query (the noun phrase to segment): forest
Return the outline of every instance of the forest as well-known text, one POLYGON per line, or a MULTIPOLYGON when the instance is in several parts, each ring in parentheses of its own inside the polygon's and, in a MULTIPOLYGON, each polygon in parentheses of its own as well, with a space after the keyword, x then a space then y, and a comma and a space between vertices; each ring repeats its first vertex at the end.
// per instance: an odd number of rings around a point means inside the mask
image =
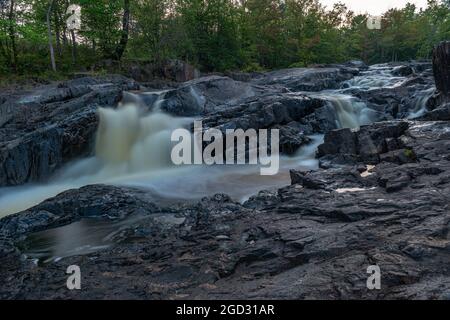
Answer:
POLYGON ((333 8, 326 9, 318 0, 73 0, 0 0, 0 76, 7 77, 14 75, 62 75, 74 72, 100 71, 104 61, 143 61, 157 64, 168 59, 178 59, 190 63, 205 72, 236 70, 251 72, 326 63, 336 63, 357 59, 370 63, 430 58, 433 46, 440 41, 450 38, 450 0, 429 0, 426 10, 420 10, 411 4, 385 12, 382 17, 381 29, 369 29, 366 24, 368 16, 354 13, 341 3, 336 3, 333 8), (80 9, 81 24, 74 30, 68 27, 67 22, 75 11, 67 10, 74 5, 80 9))

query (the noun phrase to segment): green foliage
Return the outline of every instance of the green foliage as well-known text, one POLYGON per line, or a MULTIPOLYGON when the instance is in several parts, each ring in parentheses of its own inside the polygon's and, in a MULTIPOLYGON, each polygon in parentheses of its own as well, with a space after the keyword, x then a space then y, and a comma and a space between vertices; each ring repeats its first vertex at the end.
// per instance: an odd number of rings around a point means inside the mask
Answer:
MULTIPOLYGON (((366 27, 367 15, 356 15, 339 2, 330 10, 325 9, 319 0, 131 0, 131 14, 129 39, 124 58, 128 60, 160 62, 170 58, 185 60, 207 71, 243 70, 249 72, 288 67, 303 67, 319 63, 336 63, 354 59, 360 59, 370 63, 426 58, 430 58, 433 46, 441 40, 450 39, 450 0, 430 0, 426 10, 418 10, 412 3, 398 9, 392 9, 383 14, 382 30, 370 30, 366 27)), ((93 65, 103 65, 104 59, 114 59, 115 51, 122 37, 122 19, 124 15, 124 0, 55 0, 50 17, 50 24, 58 71, 64 73, 89 70, 93 65), (72 3, 80 5, 82 9, 82 29, 76 32, 76 47, 66 26, 67 8, 72 3)), ((0 4, 0 74, 42 74, 47 78, 47 72, 51 69, 46 18, 50 0, 2 0, 0 4)))
POLYGON ((405 149, 404 151, 404 155, 408 158, 412 160, 416 160, 417 157, 415 153, 412 149, 405 149))

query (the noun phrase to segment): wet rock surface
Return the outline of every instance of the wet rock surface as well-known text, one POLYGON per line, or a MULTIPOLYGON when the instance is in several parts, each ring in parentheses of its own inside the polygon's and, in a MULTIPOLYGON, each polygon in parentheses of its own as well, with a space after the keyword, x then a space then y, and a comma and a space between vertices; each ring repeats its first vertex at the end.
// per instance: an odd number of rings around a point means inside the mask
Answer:
MULTIPOLYGON (((303 143, 304 139, 296 139, 295 135, 322 134, 341 127, 342 122, 337 115, 340 101, 330 102, 329 98, 312 91, 342 87, 341 95, 351 94, 353 99, 346 104, 363 103, 371 121, 391 120, 397 118, 404 118, 411 114, 421 115, 428 98, 434 90, 431 63, 419 62, 376 66, 371 69, 357 61, 343 65, 332 65, 282 70, 261 74, 251 74, 245 82, 222 76, 208 76, 186 82, 171 90, 123 94, 123 92, 136 90, 141 87, 135 81, 119 76, 111 76, 95 78, 85 77, 57 84, 37 88, 28 92, 8 93, 1 97, 0 114, 0 186, 15 186, 30 182, 44 181, 62 165, 75 158, 87 155, 92 149, 98 122, 96 111, 99 106, 114 107, 120 101, 137 102, 150 110, 158 109, 178 116, 201 117, 207 127, 214 127, 221 130, 232 129, 265 129, 282 128, 283 152, 292 155, 303 143), (402 74, 397 83, 389 88, 366 88, 355 79, 373 76, 378 72, 390 79, 396 74, 402 74), (348 81, 353 81, 351 89, 345 89, 349 85, 348 81)), ((428 110, 434 114, 426 115, 428 120, 445 120, 448 111, 436 102, 428 110)))
MULTIPOLYGON (((296 69, 249 75, 237 81, 229 77, 211 76, 194 80, 162 93, 150 93, 142 103, 149 108, 157 107, 177 115, 201 117, 206 128, 231 129, 280 129, 282 152, 291 154, 310 141, 308 135, 325 133, 324 143, 318 148, 320 170, 302 171, 292 166, 290 185, 275 191, 262 191, 242 204, 221 193, 194 203, 162 204, 147 191, 133 188, 95 185, 67 191, 32 208, 0 219, 0 299, 362 299, 449 299, 450 292, 450 128, 447 103, 425 109, 427 100, 435 92, 430 64, 416 62, 368 67, 361 63, 354 62, 344 65, 319 66, 314 69, 296 69), (359 130, 343 128, 335 109, 346 107, 312 91, 341 88, 340 94, 351 94, 384 121, 362 126, 359 130), (64 228, 84 222, 108 224, 111 229, 97 244, 100 249, 84 254, 72 253, 62 257, 56 254, 59 243, 71 242, 72 235, 64 228), (82 276, 80 292, 66 289, 67 269, 70 265, 80 265, 82 276), (381 270, 381 290, 368 290, 367 285, 367 267, 377 264, 381 270), (364 80, 375 73, 388 79, 378 87, 366 88, 364 80), (52 259, 46 262, 39 257, 37 235, 46 245, 52 259), (420 120, 396 120, 418 114, 423 111, 420 120)), ((99 106, 116 104, 123 91, 133 89, 135 82, 121 78, 106 85, 93 80, 80 79, 59 88, 21 103, 21 110, 33 110, 2 117, 0 153, 0 185, 18 184, 47 177, 65 161, 88 152, 97 123, 95 109, 99 106)), ((12 102, 4 98, 2 108, 12 102)))
MULTIPOLYGON (((379 162, 370 166, 358 156, 358 148, 338 149, 354 157, 356 163, 310 172, 291 171, 292 185, 273 192, 263 191, 243 204, 235 203, 227 195, 220 195, 192 204, 159 207, 141 191, 107 186, 92 186, 66 192, 27 211, 1 219, 0 233, 4 243, 1 253, 1 298, 56 298, 93 299, 116 298, 149 299, 216 298, 279 299, 447 299, 450 291, 450 201, 450 127, 448 122, 402 122, 378 124, 362 128, 372 134, 384 126, 389 133, 379 138, 393 147, 378 150, 379 162), (65 224, 78 219, 124 219, 130 215, 140 215, 142 219, 121 229, 114 237, 114 246, 88 255, 68 257, 53 263, 36 265, 32 259, 23 259, 15 244, 32 233, 65 224), (81 291, 73 292, 66 289, 66 267, 73 264, 80 265, 83 274, 81 291), (366 288, 367 266, 379 265, 382 273, 382 289, 371 291, 366 288), (387 152, 403 151, 406 146, 416 156, 412 162, 391 161, 385 156, 387 152), (388 140, 394 138, 404 142, 396 150, 388 140)), ((327 148, 321 147, 322 153, 327 157, 327 148)))
POLYGON ((27 93, 21 92, 19 96, 11 95, 6 96, 0 108, 0 186, 10 186, 19 185, 29 182, 41 181, 46 179, 66 162, 85 155, 91 152, 98 123, 96 112, 98 107, 115 107, 121 99, 123 90, 139 90, 139 85, 135 82, 121 76, 108 76, 97 78, 85 77, 43 87, 39 87, 27 93))

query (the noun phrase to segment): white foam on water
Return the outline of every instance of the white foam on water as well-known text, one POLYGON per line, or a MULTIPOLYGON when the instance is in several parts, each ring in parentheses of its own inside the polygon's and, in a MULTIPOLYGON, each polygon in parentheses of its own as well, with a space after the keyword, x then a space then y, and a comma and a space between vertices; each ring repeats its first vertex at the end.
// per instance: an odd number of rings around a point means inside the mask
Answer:
POLYGON ((432 97, 435 92, 435 87, 420 91, 417 94, 417 96, 414 107, 410 113, 407 118, 410 119, 414 119, 419 117, 423 115, 427 110, 427 104, 428 100, 432 97))
POLYGON ((142 108, 135 104, 126 104, 116 109, 98 109, 100 121, 96 139, 95 156, 77 161, 68 165, 61 170, 46 184, 36 184, 0 189, 0 217, 27 209, 66 190, 73 189, 92 184, 107 184, 142 187, 165 199, 197 199, 217 193, 226 193, 239 200, 267 188, 284 186, 290 184, 289 171, 293 166, 311 170, 319 167, 314 152, 322 140, 322 136, 314 136, 312 144, 301 149, 295 157, 281 157, 281 172, 275 176, 261 176, 259 166, 242 165, 218 166, 173 166, 170 156, 172 148, 171 135, 174 129, 187 127, 193 122, 193 118, 182 118, 170 116, 159 111, 144 114, 142 108))
POLYGON ((387 64, 378 64, 369 67, 367 71, 362 71, 359 75, 345 82, 344 85, 348 87, 352 87, 361 89, 366 90, 370 90, 380 88, 393 88, 402 84, 406 79, 405 77, 398 77, 392 75, 393 68, 387 64))

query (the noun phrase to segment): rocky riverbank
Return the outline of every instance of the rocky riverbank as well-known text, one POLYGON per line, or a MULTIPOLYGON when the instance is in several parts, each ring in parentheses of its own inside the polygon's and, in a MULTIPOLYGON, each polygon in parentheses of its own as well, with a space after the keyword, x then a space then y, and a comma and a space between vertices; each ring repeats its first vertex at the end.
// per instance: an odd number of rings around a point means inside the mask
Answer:
POLYGON ((0 186, 11 186, 33 181, 44 181, 67 162, 90 153, 98 124, 97 107, 115 107, 119 101, 131 101, 150 111, 156 108, 175 115, 201 118, 207 127, 226 128, 280 128, 282 148, 285 154, 292 154, 308 144, 312 134, 325 134, 324 142, 318 149, 319 170, 304 171, 291 167, 291 184, 280 189, 263 191, 241 203, 223 193, 194 202, 162 203, 145 189, 124 186, 92 185, 66 191, 32 208, 0 219, 0 299, 102 299, 107 298, 156 299, 211 298, 233 299, 450 299, 450 143, 449 104, 442 97, 448 94, 439 83, 435 86, 430 62, 415 62, 367 67, 358 61, 342 65, 320 66, 309 69, 293 69, 238 77, 241 82, 229 77, 211 76, 192 80, 170 90, 123 93, 141 88, 136 82, 120 77, 104 79, 78 79, 39 91, 2 97, 0 135, 0 186), (99 239, 90 239, 91 252, 63 254, 78 248, 71 244, 86 226, 100 234, 99 239), (82 291, 68 291, 66 285, 68 265, 79 265, 82 272, 82 291), (381 268, 382 289, 370 291, 366 288, 367 267, 376 264, 381 268), (352 127, 355 121, 362 126, 358 131, 352 127))

